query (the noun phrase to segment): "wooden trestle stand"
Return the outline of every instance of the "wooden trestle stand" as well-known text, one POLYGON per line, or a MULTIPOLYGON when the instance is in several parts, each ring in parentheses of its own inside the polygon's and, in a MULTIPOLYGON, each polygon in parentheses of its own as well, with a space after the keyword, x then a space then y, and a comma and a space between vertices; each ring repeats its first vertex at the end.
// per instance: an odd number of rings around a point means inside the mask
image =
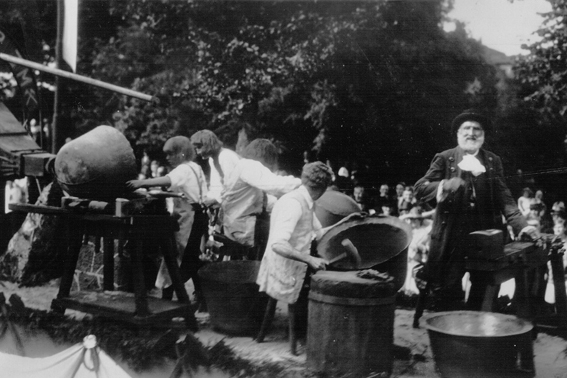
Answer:
POLYGON ((107 214, 99 214, 79 213, 63 208, 48 206, 11 204, 10 210, 61 216, 64 221, 67 242, 63 273, 58 294, 52 303, 52 310, 63 313, 67 308, 125 321, 144 326, 158 325, 173 318, 182 317, 190 330, 197 331, 197 323, 191 308, 190 301, 181 279, 179 269, 174 251, 174 233, 178 228, 177 221, 168 214, 158 215, 140 215, 118 216, 107 214), (103 238, 103 292, 83 291, 70 292, 72 285, 84 234, 103 238), (143 257, 144 243, 151 240, 153 245, 159 245, 162 254, 172 280, 173 286, 178 298, 177 302, 147 296, 144 281, 143 257), (134 243, 134 248, 129 249, 132 265, 132 275, 134 294, 114 291, 114 267, 115 239, 120 250, 125 242, 134 243))

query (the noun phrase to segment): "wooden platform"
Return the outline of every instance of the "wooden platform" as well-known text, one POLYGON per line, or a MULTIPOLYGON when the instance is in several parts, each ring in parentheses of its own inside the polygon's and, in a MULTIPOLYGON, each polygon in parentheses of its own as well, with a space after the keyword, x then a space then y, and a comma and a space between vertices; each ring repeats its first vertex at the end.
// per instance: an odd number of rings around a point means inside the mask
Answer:
POLYGON ((136 300, 133 294, 122 292, 90 292, 82 291, 72 293, 67 297, 54 299, 52 303, 52 307, 57 306, 63 308, 70 309, 125 321, 144 326, 153 325, 163 321, 169 321, 171 318, 192 316, 192 309, 189 304, 176 302, 151 297, 147 297, 149 314, 142 316, 136 314, 136 300))
POLYGON ((76 212, 57 207, 30 205, 10 205, 11 210, 61 216, 64 221, 67 245, 63 273, 57 298, 52 301, 52 310, 62 313, 69 309, 100 315, 141 325, 148 325, 176 317, 183 317, 188 328, 193 331, 197 331, 197 323, 191 308, 189 298, 183 284, 174 250, 175 246, 174 233, 178 228, 177 221, 168 214, 118 216, 103 214, 76 212), (103 292, 70 292, 84 234, 103 238, 103 292), (172 285, 178 298, 178 302, 148 297, 146 292, 143 263, 144 245, 149 242, 158 247, 163 257, 172 281, 172 285), (114 291, 114 263, 115 241, 120 255, 126 240, 134 245, 130 250, 132 283, 134 287, 134 294, 114 291))

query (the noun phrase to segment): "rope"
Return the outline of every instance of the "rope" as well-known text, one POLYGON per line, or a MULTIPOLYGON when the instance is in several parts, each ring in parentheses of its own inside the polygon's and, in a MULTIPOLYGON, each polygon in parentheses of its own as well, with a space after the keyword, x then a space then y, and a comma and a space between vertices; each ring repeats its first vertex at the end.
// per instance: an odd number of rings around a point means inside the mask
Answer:
POLYGON ((97 372, 99 371, 100 365, 99 349, 97 346, 97 341, 95 335, 87 335, 83 340, 83 348, 81 354, 80 363, 77 364, 72 374, 71 373, 71 378, 75 377, 82 364, 88 371, 97 372), (91 364, 89 365, 86 355, 89 351, 91 364))

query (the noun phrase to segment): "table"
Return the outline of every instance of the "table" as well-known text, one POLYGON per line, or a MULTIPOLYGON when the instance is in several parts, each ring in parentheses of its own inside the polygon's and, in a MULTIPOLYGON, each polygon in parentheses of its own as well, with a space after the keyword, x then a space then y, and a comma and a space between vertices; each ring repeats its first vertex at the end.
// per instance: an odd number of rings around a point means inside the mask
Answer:
POLYGON ((113 215, 77 212, 58 207, 23 204, 10 204, 10 210, 61 216, 64 221, 67 242, 63 273, 57 297, 52 301, 52 310, 63 314, 67 308, 130 322, 139 325, 155 325, 177 317, 183 317, 188 328, 197 331, 197 323, 191 308, 190 301, 181 278, 175 252, 174 232, 178 229, 177 221, 168 214, 150 215, 134 215, 119 217, 113 215), (103 237, 103 292, 71 292, 71 288, 84 234, 103 237), (151 241, 159 246, 170 275, 178 298, 177 302, 150 297, 146 293, 142 257, 145 242, 151 241), (115 239, 120 249, 126 241, 134 243, 135 247, 130 249, 134 294, 114 291, 114 265, 115 239))
POLYGON ((494 311, 494 300, 498 294, 499 285, 514 277, 516 284, 516 290, 514 296, 514 300, 517 305, 517 315, 522 318, 533 319, 533 314, 531 310, 530 292, 528 278, 529 271, 534 270, 539 267, 544 266, 547 262, 547 250, 539 247, 534 242, 512 242, 503 246, 503 253, 496 258, 490 259, 467 258, 465 263, 467 271, 483 274, 487 279, 488 285, 486 288, 481 309, 483 311, 494 311))

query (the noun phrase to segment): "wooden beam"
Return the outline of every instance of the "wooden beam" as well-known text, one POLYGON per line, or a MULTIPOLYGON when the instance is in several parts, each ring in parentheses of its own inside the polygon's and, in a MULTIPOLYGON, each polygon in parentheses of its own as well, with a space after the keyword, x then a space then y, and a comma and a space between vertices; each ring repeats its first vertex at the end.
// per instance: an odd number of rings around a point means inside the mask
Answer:
POLYGON ((0 59, 11 63, 21 65, 59 76, 109 90, 118 93, 149 102, 158 102, 156 97, 122 87, 84 76, 65 71, 60 69, 48 67, 44 65, 31 61, 9 55, 4 53, 0 53, 0 59))

